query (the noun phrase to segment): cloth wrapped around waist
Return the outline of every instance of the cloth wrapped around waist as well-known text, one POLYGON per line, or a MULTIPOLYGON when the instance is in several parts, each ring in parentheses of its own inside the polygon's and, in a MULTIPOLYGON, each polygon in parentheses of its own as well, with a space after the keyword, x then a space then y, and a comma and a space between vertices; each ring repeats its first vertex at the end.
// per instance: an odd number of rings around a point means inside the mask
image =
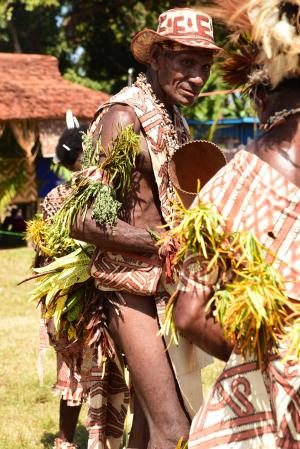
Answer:
POLYGON ((142 254, 122 252, 105 251, 97 249, 92 258, 90 266, 91 275, 95 280, 95 284, 96 288, 102 291, 112 291, 129 293, 141 296, 152 296, 156 294, 159 282, 162 272, 162 262, 156 254, 142 254))

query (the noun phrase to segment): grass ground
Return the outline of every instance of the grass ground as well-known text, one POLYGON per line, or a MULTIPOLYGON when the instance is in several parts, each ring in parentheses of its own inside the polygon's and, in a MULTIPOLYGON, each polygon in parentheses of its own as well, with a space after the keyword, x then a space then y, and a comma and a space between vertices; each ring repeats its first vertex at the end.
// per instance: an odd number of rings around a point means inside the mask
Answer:
MULTIPOLYGON (((17 249, 0 250, 0 292, 1 296, 0 305, 0 406, 0 449, 50 449, 56 436, 58 419, 58 398, 52 397, 51 386, 55 380, 55 354, 50 348, 47 352, 44 361, 44 384, 41 388, 38 381, 37 369, 39 316, 34 304, 28 303, 28 293, 30 289, 30 282, 17 286, 19 282, 30 274, 29 268, 33 257, 33 251, 28 248, 15 248, 17 249)), ((206 393, 220 371, 222 366, 221 362, 216 362, 204 370, 203 380, 206 393)), ((83 410, 74 441, 78 444, 78 449, 86 448, 87 435, 84 425, 84 416, 87 410, 83 410)))

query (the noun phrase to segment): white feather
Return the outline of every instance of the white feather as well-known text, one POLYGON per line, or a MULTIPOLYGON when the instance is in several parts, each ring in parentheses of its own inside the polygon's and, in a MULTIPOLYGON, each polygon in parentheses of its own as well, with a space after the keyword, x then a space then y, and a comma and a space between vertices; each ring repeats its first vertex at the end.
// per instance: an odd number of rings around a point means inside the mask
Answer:
POLYGON ((78 120, 73 114, 71 110, 69 108, 66 113, 66 124, 68 129, 70 129, 79 128, 79 124, 78 120))

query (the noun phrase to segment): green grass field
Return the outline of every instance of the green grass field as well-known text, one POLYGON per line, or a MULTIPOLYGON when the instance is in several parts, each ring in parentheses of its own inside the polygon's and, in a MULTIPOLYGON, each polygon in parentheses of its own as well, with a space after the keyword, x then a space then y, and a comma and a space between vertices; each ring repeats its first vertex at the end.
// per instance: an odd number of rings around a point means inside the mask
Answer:
MULTIPOLYGON (((44 386, 39 386, 37 371, 39 316, 34 304, 28 302, 28 293, 31 286, 30 282, 17 286, 18 282, 30 275, 30 266, 33 256, 33 251, 28 248, 19 248, 15 249, 0 250, 0 291, 1 295, 0 308, 0 409, 0 449, 48 449, 52 448, 58 425, 58 409, 59 399, 51 394, 51 387, 55 380, 55 356, 51 347, 47 352, 44 362, 44 386)), ((216 362, 204 370, 203 376, 204 388, 206 393, 223 366, 220 362, 216 362)), ((74 441, 78 444, 78 449, 86 449, 87 433, 84 427, 84 422, 86 407, 84 407, 74 441)))

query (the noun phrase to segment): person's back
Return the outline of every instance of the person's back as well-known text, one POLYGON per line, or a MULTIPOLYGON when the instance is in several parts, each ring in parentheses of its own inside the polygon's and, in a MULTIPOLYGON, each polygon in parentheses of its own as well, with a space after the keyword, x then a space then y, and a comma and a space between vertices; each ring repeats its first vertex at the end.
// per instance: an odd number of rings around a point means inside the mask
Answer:
MULTIPOLYGON (((285 283, 285 291, 273 292, 268 299, 273 303, 282 294, 288 307, 284 310, 282 321, 284 331, 299 333, 300 267, 300 82, 299 51, 289 44, 288 36, 278 31, 287 26, 296 40, 300 40, 299 28, 295 19, 300 13, 299 2, 277 2, 276 11, 262 1, 258 0, 244 5, 242 11, 238 1, 232 3, 230 9, 236 4, 237 12, 234 17, 221 0, 217 2, 219 6, 213 12, 241 32, 246 23, 253 40, 237 39, 238 54, 231 53, 224 64, 226 80, 231 82, 236 87, 248 87, 262 124, 263 133, 251 146, 248 153, 240 150, 229 164, 218 172, 200 192, 200 201, 214 205, 225 219, 226 231, 248 231, 268 250, 263 252, 265 260, 285 283), (295 304, 295 314, 291 315, 290 300, 295 304), (285 321, 285 314, 289 315, 289 320, 285 321)), ((281 338, 279 343, 262 343, 265 354, 262 366, 258 366, 259 355, 249 349, 243 354, 227 340, 212 308, 207 309, 207 303, 212 294, 211 285, 202 285, 200 281, 198 287, 192 292, 180 292, 174 311, 175 324, 182 333, 204 349, 227 362, 224 370, 213 386, 210 397, 194 419, 190 434, 190 446, 196 448, 205 447, 231 449, 243 447, 285 448, 297 447, 300 435, 299 395, 300 363, 287 357, 288 350, 296 351, 295 341, 286 342, 281 338)), ((258 325, 262 317, 259 309, 253 319, 258 325)), ((193 275, 186 260, 185 276, 193 275)), ((266 287, 257 281, 257 289, 266 287)), ((247 305, 245 301, 244 320, 247 315, 247 305)), ((215 289, 222 290, 221 286, 214 283, 215 289)), ((279 313, 275 307, 272 317, 279 313)), ((231 285, 230 278, 224 282, 231 285)), ((249 324, 245 320, 244 329, 249 324)), ((232 321, 238 318, 232 315, 232 321)), ((275 328, 274 333, 281 332, 275 328)))

